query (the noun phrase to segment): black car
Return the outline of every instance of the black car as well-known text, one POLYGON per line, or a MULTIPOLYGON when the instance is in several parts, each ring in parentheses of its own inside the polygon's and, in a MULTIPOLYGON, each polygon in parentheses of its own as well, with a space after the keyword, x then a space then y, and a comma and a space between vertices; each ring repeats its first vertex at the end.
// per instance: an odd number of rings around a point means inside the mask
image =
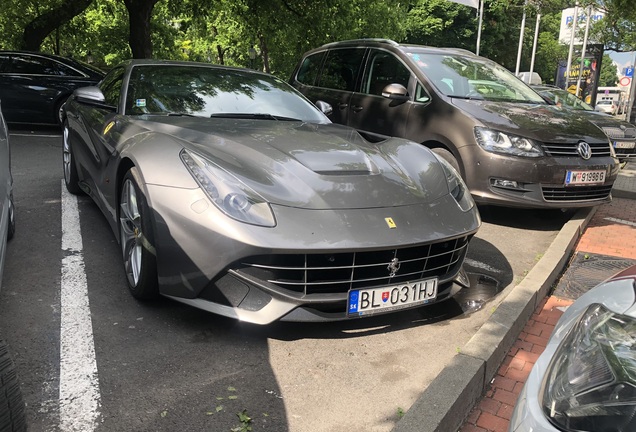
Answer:
POLYGON ((619 160, 624 161, 636 158, 636 126, 628 122, 602 112, 596 111, 593 107, 567 91, 551 85, 535 85, 530 86, 541 95, 547 101, 564 109, 570 110, 574 110, 588 118, 590 122, 594 124, 602 130, 608 137, 612 145, 619 160))
POLYGON ((61 106, 76 88, 93 85, 99 82, 105 75, 102 71, 90 65, 73 59, 41 53, 18 51, 0 51, 0 98, 6 123, 59 124, 59 114, 61 106))

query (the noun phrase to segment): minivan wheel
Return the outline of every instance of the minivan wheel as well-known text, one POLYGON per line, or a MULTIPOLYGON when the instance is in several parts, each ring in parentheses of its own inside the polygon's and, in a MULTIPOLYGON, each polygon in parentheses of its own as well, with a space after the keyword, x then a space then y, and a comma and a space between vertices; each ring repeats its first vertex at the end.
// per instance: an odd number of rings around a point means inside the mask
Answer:
POLYGON ((461 175, 462 171, 457 160, 451 152, 443 148, 433 148, 432 151, 445 160, 461 175))

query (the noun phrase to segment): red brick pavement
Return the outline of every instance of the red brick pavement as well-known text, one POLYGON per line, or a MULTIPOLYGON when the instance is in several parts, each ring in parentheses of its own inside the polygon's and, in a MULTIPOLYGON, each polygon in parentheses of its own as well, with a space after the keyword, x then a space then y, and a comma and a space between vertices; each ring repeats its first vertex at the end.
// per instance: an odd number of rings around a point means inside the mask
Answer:
MULTIPOLYGON (((550 296, 542 302, 524 328, 513 347, 508 354, 486 393, 473 409, 459 432, 506 432, 516 400, 535 362, 544 349, 555 325, 563 312, 562 308, 567 307, 572 301, 550 296)), ((576 251, 636 259, 636 200, 615 198, 612 202, 599 207, 576 246, 576 251)))

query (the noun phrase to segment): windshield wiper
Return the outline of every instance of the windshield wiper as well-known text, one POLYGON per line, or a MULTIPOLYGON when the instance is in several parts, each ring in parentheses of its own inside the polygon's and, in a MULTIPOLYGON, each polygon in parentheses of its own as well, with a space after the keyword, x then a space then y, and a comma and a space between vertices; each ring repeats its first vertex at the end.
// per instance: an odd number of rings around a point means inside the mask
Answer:
POLYGON ((168 112, 164 114, 168 116, 178 116, 197 117, 201 117, 190 113, 182 112, 168 112))
POLYGON ((482 96, 478 96, 480 97, 475 96, 471 96, 453 95, 449 95, 449 97, 454 98, 462 99, 467 100, 487 100, 482 96))
POLYGON ((300 119, 282 116, 275 115, 267 113, 214 113, 209 116, 212 118, 226 118, 249 119, 263 119, 267 120, 288 121, 301 121, 300 119))

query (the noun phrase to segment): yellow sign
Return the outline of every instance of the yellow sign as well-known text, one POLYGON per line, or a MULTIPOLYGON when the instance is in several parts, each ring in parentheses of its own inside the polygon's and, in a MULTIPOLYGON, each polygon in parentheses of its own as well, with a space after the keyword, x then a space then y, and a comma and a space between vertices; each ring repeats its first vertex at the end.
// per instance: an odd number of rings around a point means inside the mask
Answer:
POLYGON ((392 229, 396 228, 397 226, 391 217, 386 217, 385 220, 389 228, 392 229))

